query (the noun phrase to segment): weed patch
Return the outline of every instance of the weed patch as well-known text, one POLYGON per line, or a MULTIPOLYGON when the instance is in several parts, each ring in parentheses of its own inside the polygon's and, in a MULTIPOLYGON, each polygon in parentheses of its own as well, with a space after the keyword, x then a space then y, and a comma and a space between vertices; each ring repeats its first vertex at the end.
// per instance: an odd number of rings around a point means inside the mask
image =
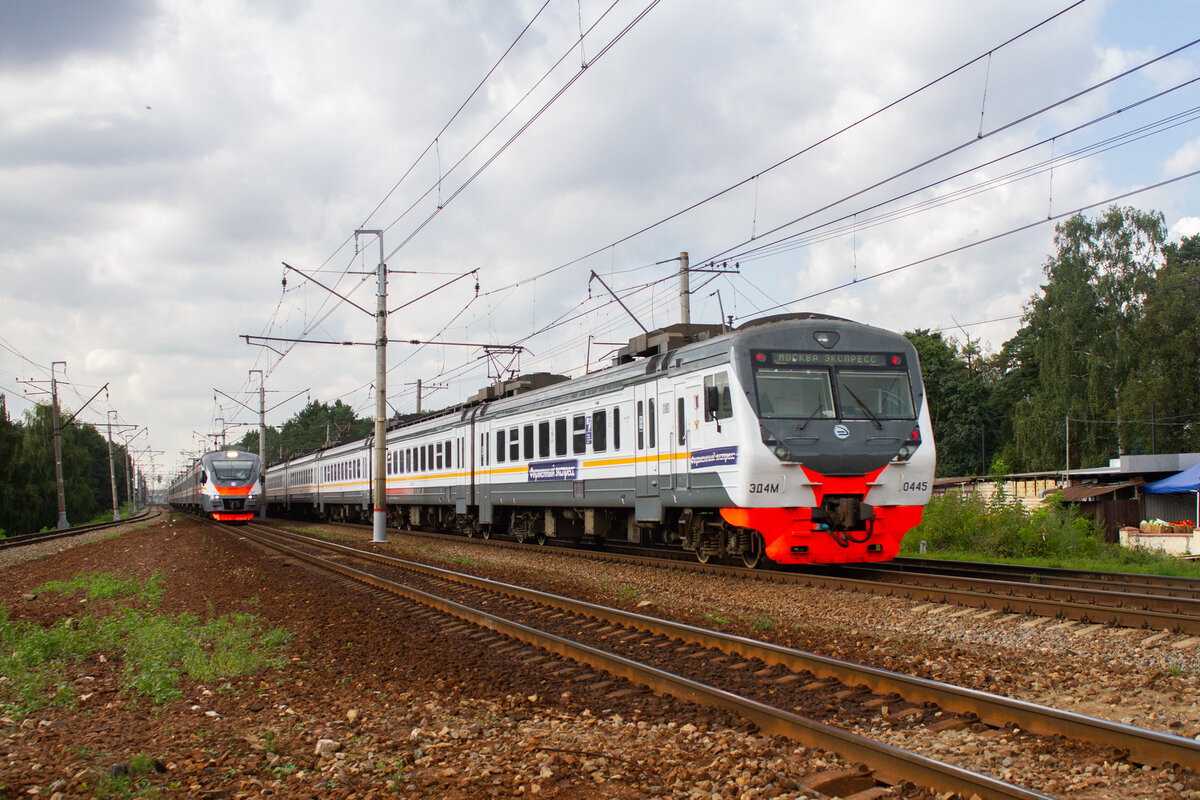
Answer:
MULTIPOLYGON (((102 655, 120 665, 120 686, 136 697, 145 697, 158 704, 182 697, 181 679, 215 683, 227 677, 249 674, 266 667, 279 667, 284 663, 283 650, 291 635, 282 629, 269 629, 262 620, 248 614, 227 615, 202 621, 189 614, 171 616, 118 604, 106 614, 66 618, 48 627, 12 619, 7 609, 0 606, 0 711, 25 716, 46 705, 71 705, 76 701, 71 674, 83 662, 102 655)), ((162 592, 159 579, 144 582, 108 575, 92 574, 45 587, 44 591, 85 592, 89 598, 115 598, 155 605, 162 592)))

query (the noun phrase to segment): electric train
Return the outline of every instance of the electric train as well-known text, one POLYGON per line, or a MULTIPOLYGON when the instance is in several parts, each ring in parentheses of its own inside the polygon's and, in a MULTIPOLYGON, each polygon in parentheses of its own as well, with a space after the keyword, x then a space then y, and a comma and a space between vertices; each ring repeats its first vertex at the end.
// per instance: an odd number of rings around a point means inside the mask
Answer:
POLYGON ((260 460, 258 454, 232 449, 225 449, 207 453, 195 461, 184 473, 171 483, 168 492, 168 502, 175 508, 195 513, 201 513, 215 520, 227 522, 242 522, 252 519, 261 507, 263 496, 260 474, 260 460))
MULTIPOLYGON (((542 373, 494 384, 464 404, 387 429, 385 468, 387 523, 485 536, 501 534, 545 544, 548 539, 626 543, 689 550, 700 560, 733 558, 752 568, 766 558, 778 563, 834 563, 891 560, 906 532, 919 523, 931 493, 936 457, 918 357, 909 340, 893 332, 826 315, 798 313, 749 322, 732 331, 721 326, 677 325, 633 339, 609 368, 573 379, 542 373)), ((373 437, 327 448, 272 465, 265 470, 266 502, 271 513, 368 522, 372 517, 373 437)), ((216 485, 214 498, 229 501, 216 485)))

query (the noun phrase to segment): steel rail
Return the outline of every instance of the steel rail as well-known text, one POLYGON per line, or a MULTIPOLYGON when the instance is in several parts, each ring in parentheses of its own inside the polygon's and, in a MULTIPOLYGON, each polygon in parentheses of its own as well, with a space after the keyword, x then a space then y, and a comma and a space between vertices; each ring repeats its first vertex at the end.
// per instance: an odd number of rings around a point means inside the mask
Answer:
MULTIPOLYGON (((1123 590, 991 578, 973 577, 966 578, 975 590, 987 594, 1033 598, 1058 602, 1082 602, 1104 608, 1128 608, 1151 612, 1158 612, 1200 619, 1200 599, 1175 595, 1149 594, 1132 591, 1132 585, 1123 590)), ((902 570, 862 570, 851 567, 839 571, 850 574, 873 574, 883 576, 887 582, 938 588, 955 588, 965 579, 960 576, 902 570)))
POLYGON ((124 520, 77 526, 60 531, 37 532, 12 536, 0 540, 0 549, 7 549, 33 545, 61 538, 66 538, 86 533, 98 531, 125 524, 141 521, 151 516, 151 511, 162 512, 148 507, 141 512, 124 520))
POLYGON ((1092 588, 1122 589, 1150 594, 1166 594, 1179 597, 1200 598, 1200 579, 1187 577, 1149 574, 1107 572, 1049 567, 1033 567, 1020 565, 954 561, 901 557, 888 562, 856 564, 857 569, 885 572, 901 569, 912 572, 946 575, 954 575, 1092 588))
MULTIPOLYGON (((618 563, 652 566, 656 568, 736 577, 740 579, 824 589, 832 589, 906 598, 922 602, 954 604, 983 609, 1139 629, 1169 630, 1188 635, 1200 635, 1200 617, 1164 611, 1134 609, 1032 597, 1022 597, 948 587, 941 588, 875 579, 854 578, 816 571, 789 571, 754 569, 725 565, 701 564, 692 560, 664 560, 658 557, 620 554, 596 550, 557 547, 557 551, 581 558, 618 563)), ((537 545, 491 540, 489 544, 515 548, 538 549, 537 545)), ((462 540, 460 536, 412 530, 411 535, 462 540)))
POLYGON ((976 795, 982 800, 1053 800, 1049 796, 889 745, 696 681, 527 626, 481 610, 373 575, 367 572, 324 559, 254 533, 242 531, 240 535, 315 566, 430 607, 457 618, 586 665, 683 700, 730 710, 753 722, 767 734, 784 736, 805 746, 833 752, 846 759, 868 764, 883 781, 893 784, 908 781, 939 791, 957 792, 968 798, 976 795))
MULTIPOLYGON (((911 703, 933 702, 946 711, 973 715, 997 728, 1013 722, 1025 730, 1044 735, 1062 735, 1075 741, 1086 741, 1128 752, 1133 760, 1143 764, 1177 763, 1200 771, 1200 742, 1171 734, 1148 730, 985 692, 826 657, 765 642, 603 606, 584 601, 444 569, 291 532, 283 532, 286 536, 330 550, 495 592, 617 624, 629 626, 690 643, 760 660, 769 665, 781 665, 795 672, 810 672, 819 678, 834 679, 849 686, 865 685, 878 694, 897 693, 911 703)), ((276 536, 281 532, 268 528, 276 536)))

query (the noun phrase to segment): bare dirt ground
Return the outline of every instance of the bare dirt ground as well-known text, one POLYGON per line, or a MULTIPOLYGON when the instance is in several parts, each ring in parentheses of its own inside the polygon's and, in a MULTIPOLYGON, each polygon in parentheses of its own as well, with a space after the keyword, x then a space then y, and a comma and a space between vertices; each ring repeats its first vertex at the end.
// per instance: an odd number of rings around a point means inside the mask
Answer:
POLYGON ((106 613, 105 604, 37 590, 48 581, 100 571, 144 578, 159 573, 165 591, 158 610, 165 614, 189 613, 201 618, 249 612, 291 632, 287 666, 209 685, 183 684, 184 699, 158 706, 119 687, 120 659, 97 654, 66 674, 72 705, 45 707, 30 718, 0 717, 0 798, 157 797, 408 797, 705 798, 816 797, 801 787, 813 774, 852 766, 786 741, 748 733, 738 720, 647 693, 613 697, 616 686, 569 685, 463 634, 453 634, 420 610, 312 574, 233 535, 163 516, 159 521, 83 544, 58 544, 49 555, 0 567, 0 602, 12 618, 51 626, 73 616, 106 613), (149 760, 154 766, 144 775, 132 765, 149 760))

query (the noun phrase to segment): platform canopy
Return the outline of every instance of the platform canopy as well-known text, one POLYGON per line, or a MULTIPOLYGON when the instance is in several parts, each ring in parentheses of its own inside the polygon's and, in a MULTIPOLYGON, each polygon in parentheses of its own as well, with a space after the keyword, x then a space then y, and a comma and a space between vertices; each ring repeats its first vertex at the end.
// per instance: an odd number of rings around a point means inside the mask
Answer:
POLYGON ((1146 484, 1141 488, 1142 492, 1148 494, 1166 494, 1200 492, 1200 463, 1177 474, 1161 480, 1146 484))

